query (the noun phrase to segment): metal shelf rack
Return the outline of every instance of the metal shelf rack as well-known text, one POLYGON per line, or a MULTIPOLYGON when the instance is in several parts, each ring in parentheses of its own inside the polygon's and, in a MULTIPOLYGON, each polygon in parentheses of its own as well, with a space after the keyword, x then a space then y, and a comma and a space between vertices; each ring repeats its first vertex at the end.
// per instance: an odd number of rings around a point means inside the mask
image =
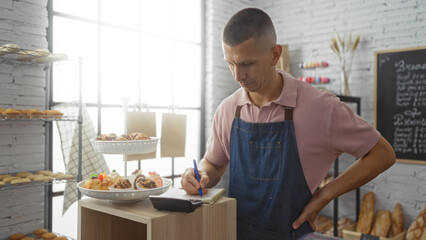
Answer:
MULTIPOLYGON (((19 48, 19 49, 4 51, 0 51, 0 63, 26 65, 33 65, 42 67, 45 72, 46 88, 45 93, 45 106, 48 110, 52 105, 52 94, 51 71, 53 66, 57 64, 66 64, 70 62, 78 62, 79 76, 78 82, 79 86, 78 107, 79 109, 78 116, 64 116, 59 119, 47 118, 25 118, 22 116, 12 116, 18 118, 10 118, 10 116, 1 115, 0 122, 43 122, 45 127, 45 169, 52 170, 53 161, 52 160, 52 122, 57 121, 76 121, 78 124, 78 170, 77 181, 81 181, 82 177, 81 171, 82 155, 82 125, 83 121, 82 114, 82 57, 75 60, 68 59, 67 55, 61 54, 44 53, 33 50, 19 48)), ((52 191, 52 184, 59 182, 63 183, 65 181, 54 181, 52 182, 35 184, 30 184, 19 186, 13 186, 0 188, 0 190, 7 189, 38 186, 43 185, 45 188, 44 207, 45 205, 44 216, 44 228, 48 229, 52 229, 52 197, 57 196, 52 191)), ((78 198, 81 198, 80 193, 78 198)))
MULTIPOLYGON (((342 102, 348 103, 352 103, 356 104, 356 113, 361 116, 361 101, 360 97, 346 96, 341 95, 337 95, 335 96, 339 97, 342 102)), ((334 229, 333 235, 337 237, 338 235, 338 198, 333 199, 333 231, 334 229)), ((356 218, 355 220, 357 223, 360 210, 360 189, 358 188, 355 190, 356 194, 356 199, 355 197, 356 205, 356 218)), ((339 159, 338 157, 334 163, 334 178, 338 177, 339 171, 339 159)))

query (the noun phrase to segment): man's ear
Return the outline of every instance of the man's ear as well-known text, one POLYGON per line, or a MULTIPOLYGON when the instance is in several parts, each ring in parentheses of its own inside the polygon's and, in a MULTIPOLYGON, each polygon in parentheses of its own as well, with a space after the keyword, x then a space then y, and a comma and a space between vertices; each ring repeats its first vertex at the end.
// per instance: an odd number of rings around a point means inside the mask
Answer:
POLYGON ((272 51, 272 65, 275 66, 276 66, 279 60, 282 53, 282 48, 280 44, 275 44, 275 46, 273 47, 271 51, 272 51))

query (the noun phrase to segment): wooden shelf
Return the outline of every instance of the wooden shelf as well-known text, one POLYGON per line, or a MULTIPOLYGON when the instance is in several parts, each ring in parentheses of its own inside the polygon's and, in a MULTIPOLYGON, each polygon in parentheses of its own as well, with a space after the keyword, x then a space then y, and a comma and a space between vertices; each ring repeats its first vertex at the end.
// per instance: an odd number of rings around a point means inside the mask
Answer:
POLYGON ((146 199, 140 202, 133 204, 115 204, 108 201, 92 199, 84 199, 79 201, 78 228, 78 239, 83 240, 109 240, 120 239, 165 240, 171 239, 194 240, 204 239, 217 240, 232 240, 236 239, 236 200, 231 198, 221 197, 218 201, 211 205, 205 204, 191 213, 160 211, 154 209, 150 200, 146 199))

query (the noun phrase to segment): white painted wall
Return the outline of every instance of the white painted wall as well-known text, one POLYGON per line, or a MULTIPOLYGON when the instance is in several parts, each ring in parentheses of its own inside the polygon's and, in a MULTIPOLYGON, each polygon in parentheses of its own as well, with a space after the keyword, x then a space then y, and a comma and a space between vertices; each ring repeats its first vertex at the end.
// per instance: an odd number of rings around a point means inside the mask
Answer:
MULTIPOLYGON (((45 146, 44 137, 45 129, 43 123, 6 122, 0 121, 0 174, 24 171, 32 171, 44 169, 45 155, 45 146)), ((47 48, 46 31, 48 24, 46 5, 48 0, 0 0, 0 45, 8 43, 16 43, 22 48, 32 49, 47 48)), ((16 232, 29 233, 44 225, 44 187, 32 187, 13 190, 0 190, 0 239, 5 239, 11 234, 16 232)), ((45 96, 45 73, 41 66, 25 66, 0 63, 0 108, 36 108, 44 110, 45 96)))
MULTIPOLYGON (((339 80, 340 76, 337 58, 329 48, 330 40, 336 33, 346 33, 361 34, 361 42, 354 56, 353 69, 351 88, 352 95, 361 97, 361 116, 373 125, 374 117, 373 107, 374 103, 374 51, 388 49, 422 46, 426 46, 426 1, 406 0, 368 0, 364 1, 350 0, 341 1, 331 0, 277 0, 265 1, 259 0, 243 1, 209 0, 207 4, 207 8, 211 7, 215 11, 207 10, 206 17, 206 32, 207 84, 208 92, 206 96, 207 108, 206 116, 207 136, 210 132, 211 122, 214 112, 220 101, 231 93, 238 87, 233 80, 231 74, 223 60, 221 48, 221 30, 231 15, 242 8, 253 6, 261 8, 270 15, 275 25, 279 43, 289 45, 291 68, 291 73, 296 77, 313 74, 308 70, 301 71, 296 65, 301 61, 322 60, 329 62, 330 66, 326 69, 318 70, 318 75, 327 76, 335 80, 327 87, 333 91, 339 93, 340 84, 339 80), (312 59, 312 49, 319 49, 319 55, 316 59, 312 59)), ((397 163, 387 171, 360 189, 362 195, 367 191, 374 191, 376 195, 376 209, 387 209, 392 210, 396 202, 401 202, 406 219, 405 224, 407 228, 426 203, 426 165, 401 164, 397 163)), ((354 192, 350 192, 342 197, 339 204, 340 216, 355 217, 355 207, 354 192)), ((344 156, 340 161, 341 172, 355 160, 350 156, 344 156)), ((332 205, 326 207, 322 213, 332 217, 332 205)))

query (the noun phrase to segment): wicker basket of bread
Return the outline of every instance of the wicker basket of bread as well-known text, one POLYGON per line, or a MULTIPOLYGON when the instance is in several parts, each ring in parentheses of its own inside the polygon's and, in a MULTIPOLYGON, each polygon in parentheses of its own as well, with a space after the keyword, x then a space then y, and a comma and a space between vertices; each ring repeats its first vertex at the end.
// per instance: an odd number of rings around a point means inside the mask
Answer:
POLYGON ((131 154, 150 153, 155 151, 159 140, 159 138, 155 137, 150 137, 143 133, 137 133, 125 134, 118 136, 115 134, 104 134, 99 136, 95 139, 91 140, 91 142, 95 152, 99 153, 108 154, 131 154))
POLYGON ((396 204, 392 212, 387 210, 379 210, 375 211, 375 196, 373 192, 369 192, 364 195, 361 203, 361 207, 357 223, 353 225, 351 229, 346 229, 342 231, 344 239, 353 240, 357 240, 361 239, 362 235, 366 235, 377 236, 381 240, 405 240, 406 232, 403 227, 404 217, 401 207, 399 203, 396 204))

